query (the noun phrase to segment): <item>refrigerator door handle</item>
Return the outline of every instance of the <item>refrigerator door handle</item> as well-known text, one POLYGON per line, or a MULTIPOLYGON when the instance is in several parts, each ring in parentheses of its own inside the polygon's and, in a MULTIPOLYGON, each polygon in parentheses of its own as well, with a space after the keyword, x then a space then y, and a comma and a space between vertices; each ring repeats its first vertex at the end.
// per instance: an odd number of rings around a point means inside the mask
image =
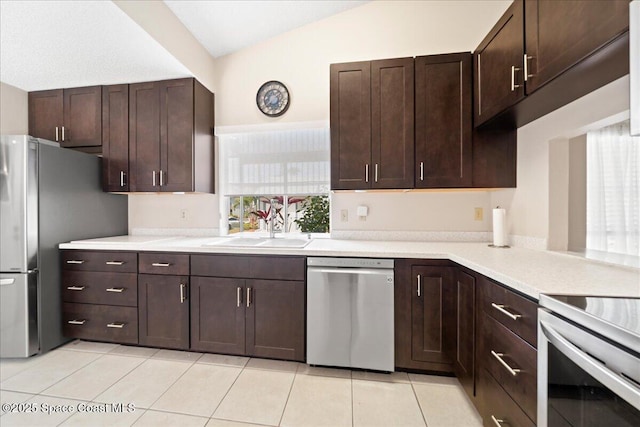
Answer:
POLYGON ((12 285, 15 283, 15 279, 13 278, 9 278, 11 279, 0 279, 0 286, 12 285))

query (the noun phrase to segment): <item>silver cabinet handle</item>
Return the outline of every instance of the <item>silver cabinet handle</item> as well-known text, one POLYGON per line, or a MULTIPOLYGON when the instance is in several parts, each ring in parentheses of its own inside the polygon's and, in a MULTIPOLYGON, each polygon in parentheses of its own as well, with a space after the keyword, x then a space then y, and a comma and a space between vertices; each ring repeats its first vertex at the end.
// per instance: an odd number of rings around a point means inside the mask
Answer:
POLYGON ((106 261, 105 264, 107 265, 111 265, 120 266, 125 264, 125 262, 123 261, 106 261))
POLYGON ((246 306, 247 308, 250 307, 251 303, 251 289, 249 286, 247 289, 247 297, 246 306))
POLYGON ((85 286, 68 286, 67 289, 73 291, 83 291, 85 288, 85 286))
POLYGON ((123 187, 125 186, 125 173, 124 171, 120 171, 120 186, 123 187))
POLYGON ((240 307, 241 303, 241 287, 237 287, 237 307, 240 307))
POLYGON ((159 173, 159 185, 162 186, 164 185, 164 178, 163 180, 164 174, 162 170, 160 170, 159 173))
POLYGON ((505 421, 502 419, 498 419, 493 415, 490 416, 490 417, 493 423, 498 427, 502 427, 502 423, 505 421))
POLYGON ((65 140, 65 128, 66 127, 62 126, 62 137, 61 139, 63 143, 65 140))
POLYGON ((168 267, 172 264, 168 263, 159 263, 158 262, 150 264, 154 267, 168 267))
POLYGON ((496 353, 495 351, 491 350, 491 352, 492 356, 498 360, 502 365, 513 376, 516 376, 522 370, 515 368, 513 368, 506 363, 502 357, 505 355, 502 353, 496 353))
POLYGON ((369 164, 365 164, 365 182, 369 183, 369 164))
POLYGON ((74 325, 85 325, 83 324, 87 321, 85 320, 70 320, 66 323, 74 325))
POLYGON ((420 180, 423 181, 424 179, 424 162, 420 162, 420 180))
POLYGON ((511 66, 511 90, 512 92, 516 90, 514 89, 521 87, 521 85, 516 84, 515 81, 515 72, 520 70, 520 68, 513 66, 511 66))
POLYGON ((66 263, 69 264, 82 264, 86 261, 82 260, 67 260, 66 263))
POLYGON ((417 296, 420 297, 421 295, 421 276, 419 273, 417 276, 417 296))
POLYGON ((524 80, 525 82, 529 80, 527 79, 534 76, 534 74, 529 74, 529 63, 528 65, 529 60, 533 59, 535 57, 529 56, 525 53, 524 56, 524 80))
POLYGON ((113 323, 108 323, 106 326, 109 328, 115 328, 122 329, 125 325, 125 323, 121 323, 111 322, 113 323))
POLYGON ((186 291, 186 285, 181 283, 180 286, 180 303, 184 303, 184 302, 186 299, 186 294, 185 289, 186 291))
POLYGON ((125 288, 106 288, 105 291, 108 292, 116 293, 120 293, 124 292, 125 288))
POLYGON ((378 164, 376 163, 374 167, 374 181, 377 182, 378 182, 378 164))
POLYGON ((155 187, 156 185, 156 173, 155 169, 152 173, 152 186, 155 187))
POLYGON ((59 142, 59 128, 57 125, 55 128, 55 141, 58 142, 59 142))
POLYGON ((504 314, 510 318, 514 320, 517 320, 523 316, 521 315, 512 313, 506 310, 506 306, 502 304, 491 303, 491 306, 500 312, 504 314))
POLYGON ((9 279, 0 279, 0 285, 4 286, 5 285, 11 285, 15 283, 15 279, 11 278, 7 278, 9 279))

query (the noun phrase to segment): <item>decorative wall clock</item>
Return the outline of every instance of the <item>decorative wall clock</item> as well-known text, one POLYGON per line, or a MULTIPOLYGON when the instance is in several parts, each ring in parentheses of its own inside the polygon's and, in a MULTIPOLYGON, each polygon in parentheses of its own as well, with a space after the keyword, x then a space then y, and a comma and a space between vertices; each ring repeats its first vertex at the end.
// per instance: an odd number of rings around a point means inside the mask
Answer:
POLYGON ((262 113, 270 117, 277 117, 283 115, 287 110, 290 104, 290 99, 289 92, 285 85, 278 81, 268 81, 261 86, 258 91, 256 97, 257 106, 262 113))

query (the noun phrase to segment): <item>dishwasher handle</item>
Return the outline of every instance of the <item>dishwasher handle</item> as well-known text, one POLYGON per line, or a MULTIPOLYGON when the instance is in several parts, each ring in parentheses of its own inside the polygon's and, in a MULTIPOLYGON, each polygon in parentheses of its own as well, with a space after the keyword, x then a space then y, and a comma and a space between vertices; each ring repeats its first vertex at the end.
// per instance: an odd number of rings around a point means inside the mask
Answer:
POLYGON ((308 267, 307 270, 310 273, 316 273, 347 274, 351 274, 358 275, 363 274, 378 275, 382 275, 393 274, 394 270, 390 269, 383 269, 357 268, 349 268, 313 267, 308 267))

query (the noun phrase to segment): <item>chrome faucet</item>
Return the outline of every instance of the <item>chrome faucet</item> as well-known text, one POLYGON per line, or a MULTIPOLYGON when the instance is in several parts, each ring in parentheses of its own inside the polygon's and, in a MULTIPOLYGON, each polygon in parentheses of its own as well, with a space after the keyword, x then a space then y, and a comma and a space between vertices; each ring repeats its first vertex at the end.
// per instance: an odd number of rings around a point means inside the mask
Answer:
POLYGON ((270 236, 269 234, 270 239, 274 239, 275 237, 275 228, 274 230, 276 212, 275 205, 278 201, 276 198, 271 198, 270 201, 270 212, 271 214, 269 219, 270 225, 270 236))

